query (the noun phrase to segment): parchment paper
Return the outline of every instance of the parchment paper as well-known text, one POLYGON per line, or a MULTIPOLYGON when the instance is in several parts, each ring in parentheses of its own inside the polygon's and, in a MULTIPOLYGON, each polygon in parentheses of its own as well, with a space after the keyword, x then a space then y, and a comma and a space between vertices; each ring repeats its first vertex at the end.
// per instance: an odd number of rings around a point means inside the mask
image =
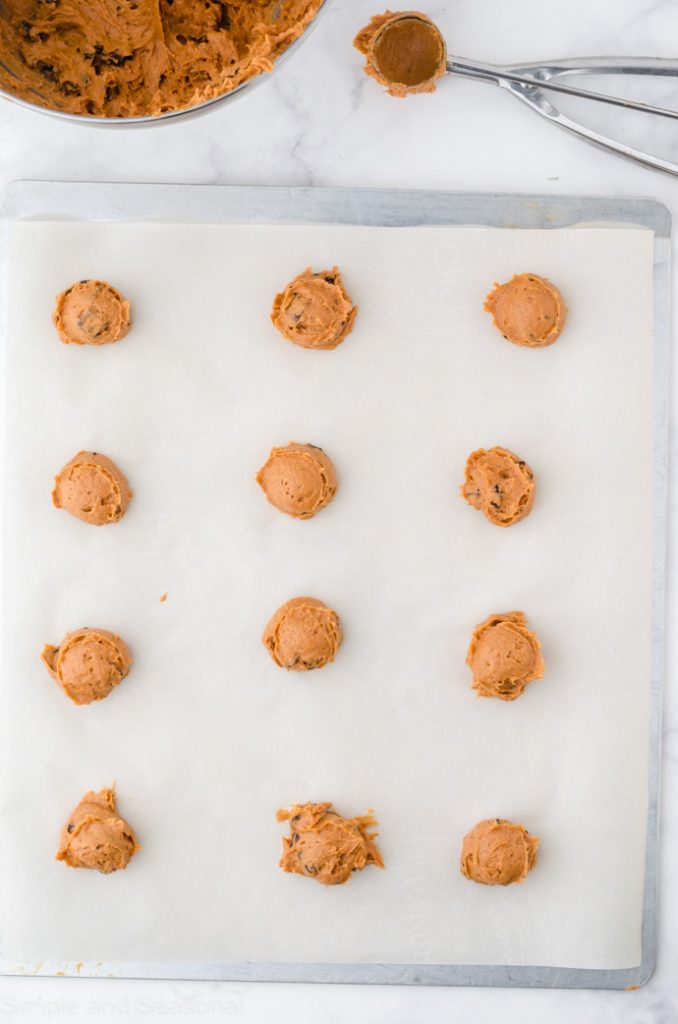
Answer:
POLYGON ((53 222, 15 224, 10 240, 11 284, 7 361, 0 802, 0 919, 2 954, 24 960, 269 960, 532 964, 616 969, 639 964, 646 805, 650 632, 652 233, 640 230, 497 231, 482 229, 91 225, 53 222), (331 890, 279 871, 278 807, 307 800, 331 800, 347 815, 375 808, 387 870, 369 869, 331 890), (464 661, 471 630, 490 612, 523 609, 543 642, 548 674, 513 705, 475 698, 464 661), (360 310, 354 333, 333 353, 306 352, 284 342, 267 319, 274 294, 298 271, 337 264, 360 310), (107 701, 79 709, 65 698, 38 661, 41 646, 84 624, 120 631, 135 655, 131 675, 107 701), (61 823, 86 790, 116 782, 120 809, 144 846, 127 871, 109 877, 69 869, 54 860, 61 823), (321 597, 340 612, 347 637, 336 662, 321 672, 286 675, 266 655, 259 633, 278 604, 299 593, 321 597), (492 282, 528 269, 557 282, 570 308, 568 327, 556 346, 538 352, 505 343, 481 308, 492 282), (328 450, 341 483, 335 502, 312 522, 295 522, 270 508, 253 479, 272 445, 307 440, 328 450), (517 451, 535 470, 539 495, 529 519, 506 531, 493 527, 457 496, 468 451, 497 443, 517 451), (127 473, 136 496, 121 525, 96 530, 51 507, 52 476, 80 447, 105 452, 127 473), (97 350, 61 346, 49 319, 56 293, 80 277, 107 278, 133 300, 134 329, 122 343, 97 350), (511 817, 542 837, 539 863, 525 884, 504 890, 470 884, 457 871, 461 838, 481 817, 511 817))

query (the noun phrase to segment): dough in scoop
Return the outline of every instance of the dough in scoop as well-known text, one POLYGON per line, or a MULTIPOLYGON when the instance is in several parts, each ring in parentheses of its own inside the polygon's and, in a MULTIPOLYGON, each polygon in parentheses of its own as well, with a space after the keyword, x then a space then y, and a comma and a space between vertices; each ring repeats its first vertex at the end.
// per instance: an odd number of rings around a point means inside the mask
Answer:
POLYGON ((118 341, 128 333, 131 324, 130 303, 113 287, 105 281, 86 279, 78 282, 58 295, 52 318, 62 342, 80 345, 102 345, 118 341))
POLYGON ((309 519, 331 502, 336 492, 338 484, 335 471, 331 461, 322 449, 312 445, 290 442, 286 446, 272 449, 267 461, 257 474, 256 479, 263 490, 269 502, 281 511, 295 518, 309 519))
POLYGON ((529 683, 543 677, 545 668, 540 643, 535 634, 527 628, 525 615, 520 610, 508 613, 491 615, 475 628, 470 644, 466 661, 473 673, 472 687, 483 697, 496 697, 505 701, 513 701, 521 695, 529 683))
POLYGON ((559 289, 545 278, 532 274, 525 273, 517 275, 504 284, 495 284, 494 290, 486 297, 484 309, 492 315, 494 324, 506 339, 517 345, 536 348, 546 347, 554 343, 562 332, 566 317, 566 307, 559 289))
POLYGON ((130 825, 118 815, 113 787, 98 792, 88 791, 70 815, 61 832, 60 843, 56 858, 65 862, 69 867, 93 869, 106 874, 126 867, 139 848, 135 835, 130 825))
POLYGON ((390 95, 401 97, 415 93, 434 92, 438 79, 445 73, 447 56, 445 42, 437 26, 424 14, 415 11, 395 12, 386 11, 383 15, 374 16, 367 25, 355 36, 354 45, 366 58, 364 72, 386 86, 390 95))
POLYGON ((489 450, 481 449, 472 452, 468 457, 465 470, 465 480, 460 489, 462 495, 469 504, 481 511, 491 523, 505 528, 516 523, 528 515, 533 505, 535 488, 533 473, 527 463, 508 450, 500 447, 495 447, 489 450))
POLYGON ((536 862, 539 837, 530 835, 523 825, 513 823, 506 819, 488 819, 480 822, 464 837, 460 861, 460 872, 470 880, 481 884, 506 886, 523 882, 536 862))
POLYGON ((283 837, 283 854, 279 865, 285 872, 306 875, 325 885, 344 884, 353 872, 361 870, 370 864, 383 868, 383 859, 375 843, 376 834, 366 830, 378 824, 372 814, 346 819, 333 810, 331 802, 298 804, 277 812, 277 821, 290 821, 290 837, 283 837))
POLYGON ((320 668, 334 660, 342 640, 342 631, 337 613, 319 600, 307 597, 297 597, 288 601, 279 608, 266 626, 262 639, 272 658, 280 667, 297 671, 305 671, 320 668))
POLYGON ((123 516, 133 495, 124 475, 108 457, 94 452, 80 451, 67 463, 56 477, 52 497, 54 507, 62 508, 83 521, 98 526, 119 521, 123 516))
POLYGON ((118 636, 104 629, 83 628, 65 636, 59 646, 45 645, 41 657, 52 677, 75 704, 83 705, 106 698, 111 692, 127 675, 131 666, 131 657, 127 644, 118 636))
POLYGON ((285 287, 284 291, 276 295, 270 319, 283 336, 295 344, 308 349, 332 350, 343 341, 353 328, 357 309, 346 292, 338 268, 314 273, 309 267, 285 287))

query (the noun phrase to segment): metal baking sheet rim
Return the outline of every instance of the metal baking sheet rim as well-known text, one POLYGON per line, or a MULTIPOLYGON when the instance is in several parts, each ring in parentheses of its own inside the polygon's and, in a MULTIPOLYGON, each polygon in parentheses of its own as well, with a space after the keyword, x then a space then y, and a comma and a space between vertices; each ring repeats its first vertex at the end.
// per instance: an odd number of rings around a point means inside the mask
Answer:
MULTIPOLYGON (((555 988, 627 989, 646 984, 655 969, 657 947, 657 905, 660 760, 665 611, 670 324, 669 318, 671 214, 656 200, 632 197, 560 196, 403 190, 137 184, 18 181, 9 183, 0 203, 1 221, 40 219, 230 223, 345 223, 386 226, 435 224, 548 229, 583 226, 640 227, 654 231, 653 489, 652 652, 648 811, 641 964, 630 968, 611 970, 535 966, 441 964, 201 963, 106 962, 102 963, 17 962, 2 958, 0 920, 0 975, 285 982, 555 988)), ((7 261, 0 231, 0 311, 7 308, 7 261)))

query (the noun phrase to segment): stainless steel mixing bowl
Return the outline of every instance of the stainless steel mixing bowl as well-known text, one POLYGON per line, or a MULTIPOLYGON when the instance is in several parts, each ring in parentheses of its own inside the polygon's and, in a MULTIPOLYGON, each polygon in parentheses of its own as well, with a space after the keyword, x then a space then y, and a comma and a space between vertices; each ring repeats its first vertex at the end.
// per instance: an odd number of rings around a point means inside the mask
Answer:
POLYGON ((146 127, 160 124, 173 119, 186 119, 200 116, 216 106, 241 97, 245 91, 265 82, 274 74, 279 65, 295 52, 300 45, 306 40, 330 5, 331 0, 322 0, 321 6, 310 24, 298 39, 293 42, 275 62, 273 72, 259 74, 226 93, 212 98, 195 106, 170 111, 157 115, 148 115, 124 118, 118 117, 103 117, 73 114, 53 109, 19 98, 0 88, 0 97, 27 109, 62 120, 91 126, 108 128, 123 127, 146 127))

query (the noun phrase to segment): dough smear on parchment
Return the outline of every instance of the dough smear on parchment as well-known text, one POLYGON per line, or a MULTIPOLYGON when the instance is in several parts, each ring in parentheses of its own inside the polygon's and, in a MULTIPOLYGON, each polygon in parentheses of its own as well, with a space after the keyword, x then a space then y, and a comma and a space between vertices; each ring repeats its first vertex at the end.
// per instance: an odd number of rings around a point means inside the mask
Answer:
POLYGON ((503 284, 496 284, 493 290, 486 298, 484 309, 492 315, 494 324, 505 338, 516 345, 534 348, 551 346, 559 337, 565 324, 566 314, 565 302, 558 288, 547 279, 534 274, 524 273, 516 275, 509 281, 503 284))
POLYGON ((324 451, 314 445, 289 442, 285 447, 273 448, 265 464, 259 471, 256 477, 269 502, 281 511, 295 518, 309 519, 331 502, 335 495, 338 484, 333 464, 324 451))
POLYGON ((528 515, 533 505, 535 488, 533 472, 526 462, 507 449, 500 447, 495 447, 489 450, 479 449, 469 455, 465 469, 465 480, 460 489, 462 495, 469 504, 481 511, 491 523, 505 528, 520 521, 528 515))
POLYGON ((290 836, 283 838, 283 854, 279 865, 285 872, 296 873, 310 877, 325 885, 345 884, 353 872, 363 870, 368 864, 384 868, 382 856, 375 842, 376 834, 367 830, 378 824, 370 811, 367 815, 350 818, 345 818, 332 808, 331 802, 296 804, 277 812, 277 820, 290 822, 290 836))
POLYGON ((292 280, 275 298, 270 319, 283 336, 295 344, 308 349, 329 350, 336 348, 353 329, 357 310, 346 291, 338 268, 334 267, 330 270, 314 272, 309 268, 292 280))
POLYGON ((88 791, 69 817, 62 829, 56 859, 64 861, 69 867, 93 869, 105 874, 127 867, 130 860, 140 848, 132 828, 117 812, 114 788, 105 788, 98 792, 88 791))
POLYGON ((44 645, 41 657, 50 674, 69 698, 78 705, 84 705, 106 698, 112 691, 128 674, 132 661, 128 647, 120 637, 106 630, 86 627, 66 635, 58 646, 44 645))
POLYGON ((124 515, 133 496, 125 476, 107 456, 94 452, 80 451, 65 465, 56 477, 52 495, 53 504, 85 522, 98 526, 118 522, 124 515))
POLYGON ((464 837, 460 860, 460 872, 470 880, 481 884, 506 886, 523 882, 536 863, 539 837, 529 834, 523 825, 514 823, 506 819, 495 818, 481 821, 464 837))
POLYGON ((519 610, 507 613, 491 615, 474 629, 466 660, 473 673, 472 687, 482 697, 495 697, 505 701, 515 701, 532 681, 542 678, 545 668, 540 642, 535 634, 527 628, 525 614, 519 610))
POLYGON ((276 664, 288 670, 305 671, 320 668, 334 660, 342 640, 342 630, 337 613, 321 601, 310 597, 297 597, 288 601, 277 610, 267 625, 262 638, 263 642, 276 664))
POLYGON ((322 0, 101 0, 11 0, 0 5, 0 86, 20 98, 39 105, 73 114, 115 118, 154 115, 195 105, 228 92, 262 72, 271 71, 274 62, 314 19, 322 0))
POLYGON ((58 295, 52 319, 62 342, 80 345, 103 345, 118 341, 128 333, 131 324, 130 303, 112 286, 105 281, 86 279, 76 283, 58 295))
POLYGON ((366 73, 385 86, 390 95, 401 97, 415 93, 434 92, 438 79, 445 73, 447 56, 445 43, 439 28, 425 15, 416 11, 391 12, 387 10, 384 14, 374 16, 370 21, 355 37, 354 45, 366 58, 364 69, 366 73))

